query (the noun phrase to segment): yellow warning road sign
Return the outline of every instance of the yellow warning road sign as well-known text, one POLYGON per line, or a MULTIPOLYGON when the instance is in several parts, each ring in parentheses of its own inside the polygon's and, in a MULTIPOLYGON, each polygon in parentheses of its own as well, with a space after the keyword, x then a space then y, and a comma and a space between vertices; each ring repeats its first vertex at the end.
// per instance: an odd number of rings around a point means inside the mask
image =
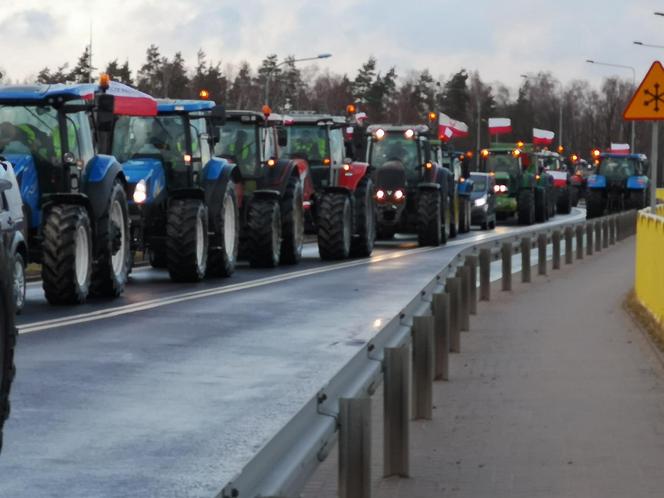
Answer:
POLYGON ((624 111, 623 116, 625 120, 664 120, 664 68, 659 61, 655 61, 641 83, 624 111))

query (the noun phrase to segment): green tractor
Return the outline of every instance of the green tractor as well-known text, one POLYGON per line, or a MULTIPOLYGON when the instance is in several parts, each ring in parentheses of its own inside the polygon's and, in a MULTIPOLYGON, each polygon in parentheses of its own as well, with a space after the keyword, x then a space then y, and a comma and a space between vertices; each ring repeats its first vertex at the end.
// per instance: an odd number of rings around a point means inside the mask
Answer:
POLYGON ((544 171, 538 171, 537 163, 533 159, 533 153, 532 146, 520 143, 516 144, 497 144, 492 145, 489 149, 483 149, 480 154, 481 164, 481 170, 495 176, 496 210, 498 219, 506 220, 516 214, 519 224, 528 225, 538 222, 545 222, 555 214, 555 195, 552 176, 544 171))

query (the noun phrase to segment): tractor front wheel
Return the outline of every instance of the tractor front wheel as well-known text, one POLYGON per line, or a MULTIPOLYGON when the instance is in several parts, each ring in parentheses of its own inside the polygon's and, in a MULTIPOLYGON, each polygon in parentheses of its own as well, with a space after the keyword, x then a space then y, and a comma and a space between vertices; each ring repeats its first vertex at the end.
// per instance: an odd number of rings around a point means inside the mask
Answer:
POLYGON ((296 264, 301 260, 304 241, 304 220, 303 189, 301 179, 294 175, 289 178, 288 186, 280 204, 282 229, 282 236, 280 262, 283 264, 296 264))
POLYGON ((570 188, 565 188, 558 191, 557 204, 557 212, 561 214, 568 214, 571 212, 572 204, 572 196, 571 189, 574 187, 568 187, 570 188))
POLYGON ((167 213, 167 239, 166 244, 167 266, 171 280, 178 282, 197 282, 203 279, 206 273, 208 252, 208 213, 206 207, 202 201, 197 199, 175 199, 170 202, 167 213))
POLYGON ((226 187, 221 203, 217 212, 211 215, 210 224, 213 235, 208 250, 207 275, 214 277, 228 277, 234 272, 237 260, 239 241, 239 212, 233 183, 229 181, 226 187))
POLYGON ((249 206, 246 245, 246 253, 251 267, 276 267, 279 263, 281 255, 282 239, 282 223, 279 203, 276 198, 270 197, 266 198, 254 198, 249 206))
POLYGON ((538 223, 545 222, 548 217, 549 208, 548 203, 547 194, 545 190, 540 188, 535 188, 535 221, 538 223))
POLYGON ((368 257, 372 253, 376 237, 376 211, 373 198, 373 182, 369 177, 365 177, 360 183, 355 194, 356 204, 355 222, 356 232, 351 244, 351 251, 352 255, 362 257, 368 257))
POLYGON ((602 216, 604 214, 605 206, 605 202, 602 191, 594 189, 588 191, 586 202, 587 216, 588 219, 602 216))
POLYGON ((535 217, 535 195, 533 191, 529 189, 519 191, 518 204, 518 222, 522 225, 530 225, 534 223, 535 217))
POLYGON ((74 205, 55 205, 49 210, 44 223, 43 236, 42 280, 46 298, 50 304, 79 304, 84 302, 88 295, 90 287, 92 268, 92 240, 90 222, 87 212, 82 206, 74 205))
POLYGON ((320 257, 324 260, 337 260, 349 258, 351 248, 353 227, 351 199, 347 194, 342 192, 327 192, 320 197, 320 204, 318 212, 318 246, 320 257))
POLYGON ((417 226, 418 242, 420 246, 438 246, 444 242, 444 238, 441 200, 441 195, 439 191, 435 190, 421 190, 418 195, 417 226))

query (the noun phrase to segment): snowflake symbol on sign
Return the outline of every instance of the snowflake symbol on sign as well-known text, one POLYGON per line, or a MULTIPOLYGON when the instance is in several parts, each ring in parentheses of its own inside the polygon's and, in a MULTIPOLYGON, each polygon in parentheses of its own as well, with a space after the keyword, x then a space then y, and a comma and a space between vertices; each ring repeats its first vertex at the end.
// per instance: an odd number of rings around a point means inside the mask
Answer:
POLYGON ((655 104, 654 109, 655 112, 659 112, 660 108, 659 106, 660 102, 664 104, 664 93, 660 93, 660 87, 659 83, 654 83, 654 93, 647 89, 643 92, 650 98, 644 101, 644 105, 647 106, 653 103, 655 104))

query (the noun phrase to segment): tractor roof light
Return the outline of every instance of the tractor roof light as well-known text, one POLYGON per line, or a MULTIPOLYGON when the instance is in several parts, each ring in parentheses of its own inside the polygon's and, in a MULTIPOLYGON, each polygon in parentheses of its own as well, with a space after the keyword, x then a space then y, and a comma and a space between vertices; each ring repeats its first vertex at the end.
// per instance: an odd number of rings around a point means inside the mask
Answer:
POLYGON ((413 138, 415 133, 413 129, 407 129, 404 133, 404 137, 407 139, 411 139, 413 138))
POLYGON ((184 154, 183 158, 184 160, 185 165, 190 166, 192 162, 192 156, 189 154, 184 154))
POLYGON ((382 140, 385 136, 385 130, 381 128, 378 128, 374 133, 374 137, 378 140, 382 140))
POLYGON ((426 169, 432 169, 433 165, 431 162, 426 162, 424 165, 426 169))
POLYGON ((471 159, 474 155, 473 151, 470 151, 470 150, 466 152, 465 155, 468 159, 471 159))
POLYGON ((332 163, 331 162, 330 158, 327 158, 327 157, 323 159, 323 162, 322 160, 324 166, 328 166, 332 163))
POLYGON ((106 91, 110 86, 110 75, 107 73, 103 73, 100 75, 99 82, 99 86, 101 90, 106 91))
POLYGON ((352 115, 356 113, 357 111, 355 104, 348 104, 346 107, 346 112, 348 115, 352 115))
POLYGON ((561 154, 563 153, 565 149, 564 146, 560 145, 559 145, 557 149, 558 153, 561 154))
POLYGON ((437 118, 437 113, 435 112, 429 112, 428 115, 428 120, 431 122, 435 122, 437 118))
POLYGON ((201 89, 199 93, 199 98, 203 100, 208 100, 210 96, 210 94, 208 90, 206 89, 201 89))
POLYGON ((592 154, 593 158, 597 158, 599 157, 601 153, 599 149, 596 148, 592 150, 592 154))
POLYGON ((486 158, 490 155, 490 151, 487 149, 482 149, 480 153, 480 154, 482 158, 486 158))
POLYGON ((269 158, 266 163, 268 167, 273 168, 276 164, 276 160, 273 158, 269 158))
POLYGON ((578 156, 576 154, 572 154, 571 158, 572 162, 576 162, 578 160, 578 156))
POLYGON ((272 111, 269 105, 266 104, 262 106, 262 112, 266 120, 267 119, 268 119, 272 112, 272 111))
POLYGON ((512 151, 512 156, 516 158, 518 158, 520 156, 521 152, 518 148, 512 151))
POLYGON ((539 174, 537 175, 535 176, 537 177, 535 177, 537 181, 539 181, 541 177, 539 174))
POLYGON ((522 148, 523 148, 525 144, 524 143, 523 141, 518 141, 516 144, 517 148, 521 149, 522 148))

